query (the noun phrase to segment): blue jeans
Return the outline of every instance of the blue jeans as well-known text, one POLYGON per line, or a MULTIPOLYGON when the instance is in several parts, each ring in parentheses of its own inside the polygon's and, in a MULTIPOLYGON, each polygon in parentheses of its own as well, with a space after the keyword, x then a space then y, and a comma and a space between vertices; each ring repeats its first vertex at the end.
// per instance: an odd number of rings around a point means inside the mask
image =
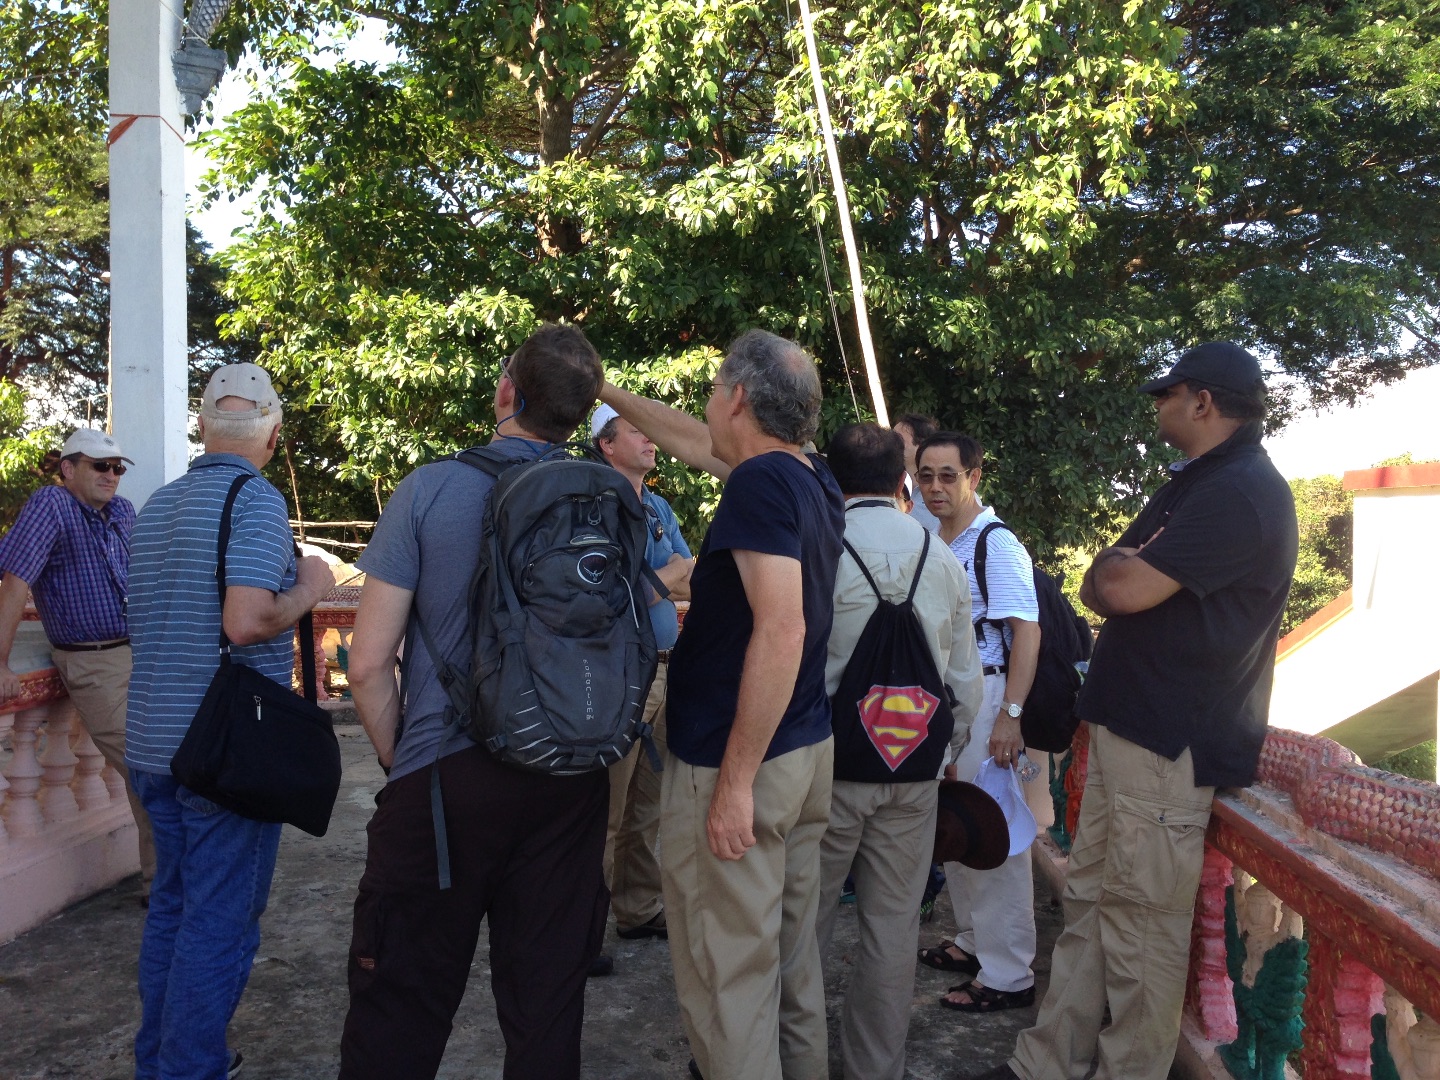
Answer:
POLYGON ((136 1080, 225 1080, 229 1059, 225 1032, 246 984, 259 943, 259 920, 266 907, 282 826, 253 821, 228 812, 180 785, 171 775, 131 770, 132 784, 153 824, 157 863, 139 959, 139 986, 143 1015, 135 1044, 136 1080))

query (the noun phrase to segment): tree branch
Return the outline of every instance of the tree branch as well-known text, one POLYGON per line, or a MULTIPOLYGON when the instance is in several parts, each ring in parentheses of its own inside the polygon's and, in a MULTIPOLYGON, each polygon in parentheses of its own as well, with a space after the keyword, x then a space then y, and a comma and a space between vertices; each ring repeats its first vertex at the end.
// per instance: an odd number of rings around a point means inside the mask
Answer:
POLYGON ((627 84, 622 81, 615 88, 603 104, 591 124, 588 132, 575 152, 575 156, 580 159, 587 159, 592 156, 609 127, 609 123, 616 111, 627 90, 627 84))

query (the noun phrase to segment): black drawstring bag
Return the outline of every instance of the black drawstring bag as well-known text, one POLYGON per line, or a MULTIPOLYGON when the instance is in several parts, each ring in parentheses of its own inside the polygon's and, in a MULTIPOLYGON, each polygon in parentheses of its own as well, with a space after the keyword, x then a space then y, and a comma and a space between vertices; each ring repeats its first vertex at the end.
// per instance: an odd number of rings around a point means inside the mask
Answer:
POLYGON ((329 715, 316 704, 312 614, 307 612, 299 622, 304 698, 252 668, 231 660, 230 642, 223 629, 226 555, 234 503, 243 484, 255 474, 238 475, 229 489, 222 514, 218 541, 217 578, 222 615, 219 667, 170 767, 180 784, 229 811, 252 820, 287 823, 317 837, 325 835, 339 788, 342 768, 338 744, 329 715))

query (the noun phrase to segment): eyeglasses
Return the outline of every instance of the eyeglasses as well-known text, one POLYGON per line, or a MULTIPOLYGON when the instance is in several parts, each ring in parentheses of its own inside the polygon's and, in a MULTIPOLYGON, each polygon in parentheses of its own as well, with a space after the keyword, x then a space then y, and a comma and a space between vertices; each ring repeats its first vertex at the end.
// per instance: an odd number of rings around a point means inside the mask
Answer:
POLYGON ((967 476, 975 470, 967 470, 962 473, 949 470, 938 471, 929 469, 921 469, 918 473, 917 478, 918 484, 927 485, 938 480, 942 485, 949 486, 956 484, 962 476, 967 476))
POLYGON ((123 476, 127 471, 127 467, 119 462, 103 461, 98 461, 90 459, 83 459, 97 472, 103 474, 112 472, 118 477, 123 476))

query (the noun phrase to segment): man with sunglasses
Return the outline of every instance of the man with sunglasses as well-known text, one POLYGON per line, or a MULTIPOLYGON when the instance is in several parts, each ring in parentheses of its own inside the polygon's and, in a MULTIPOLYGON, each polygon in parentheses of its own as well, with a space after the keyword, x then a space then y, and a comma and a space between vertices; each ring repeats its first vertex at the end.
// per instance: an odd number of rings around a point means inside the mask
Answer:
POLYGON ((0 704, 20 695, 20 680, 8 664, 28 593, 32 592, 58 671, 77 712, 102 756, 126 781, 126 791, 139 832, 142 904, 147 902, 155 870, 155 854, 149 819, 131 787, 124 762, 126 702, 131 666, 126 610, 130 534, 136 516, 132 503, 115 493, 129 461, 113 438, 100 430, 80 427, 65 442, 58 465, 60 484, 43 487, 31 496, 0 544, 0 704))
MULTIPOLYGON (((660 753, 665 749, 665 709, 670 653, 678 638, 679 624, 674 601, 689 599, 689 578, 694 562, 669 503, 643 483, 655 465, 656 446, 637 427, 620 417, 613 407, 603 404, 596 409, 591 422, 592 439, 609 464, 628 479, 640 497, 650 530, 645 557, 670 592, 669 598, 652 595, 649 610, 660 660, 646 703, 644 719, 654 727, 653 738, 660 753)), ((610 803, 604 864, 618 936, 623 939, 669 938, 662 901, 660 868, 655 852, 660 810, 660 779, 637 743, 623 760, 609 768, 610 803)), ((609 969, 608 957, 601 957, 602 967, 609 969)))
MULTIPOLYGON (((1036 672, 1040 643, 1039 611, 1029 552, 1008 528, 994 528, 986 535, 983 583, 974 558, 982 531, 999 520, 993 507, 983 505, 977 491, 983 475, 983 447, 972 437, 954 432, 937 432, 918 445, 916 457, 919 493, 939 522, 939 537, 948 544, 969 578, 971 609, 983 675, 984 700, 971 732, 971 741, 956 763, 958 779, 972 781, 988 758, 1001 769, 1013 769, 1023 748, 1020 718, 1036 672)), ((919 953, 922 964, 968 977, 941 998, 941 1006, 965 1013, 984 1013, 1031 1006, 1035 996, 1033 962, 1036 948, 1031 853, 1026 850, 1008 857, 1003 865, 984 872, 952 862, 944 865, 957 927, 956 937, 919 953)))

